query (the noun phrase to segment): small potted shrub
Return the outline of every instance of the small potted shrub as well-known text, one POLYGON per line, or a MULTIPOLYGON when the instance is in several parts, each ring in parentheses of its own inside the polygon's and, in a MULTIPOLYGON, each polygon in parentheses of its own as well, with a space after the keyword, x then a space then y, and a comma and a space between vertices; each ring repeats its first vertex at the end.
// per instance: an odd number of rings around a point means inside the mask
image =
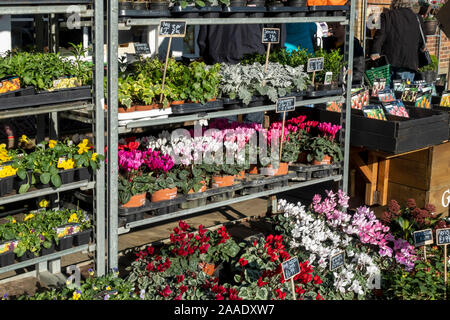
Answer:
POLYGON ((131 104, 133 103, 132 98, 132 93, 134 81, 130 76, 129 76, 125 78, 119 77, 118 80, 118 96, 119 104, 118 111, 119 113, 123 113, 134 112, 136 108, 131 104))
POLYGON ((177 195, 177 184, 178 179, 176 173, 169 172, 175 164, 171 156, 167 154, 161 154, 161 152, 148 149, 145 153, 144 158, 144 162, 150 172, 153 173, 153 178, 150 185, 151 199, 152 202, 156 202, 174 199, 177 195))
POLYGON ((332 125, 329 123, 320 123, 318 128, 321 133, 319 136, 313 137, 310 139, 310 143, 308 147, 309 153, 307 157, 308 162, 312 162, 314 165, 325 164, 330 164, 333 162, 338 162, 342 161, 343 157, 342 152, 339 145, 334 141, 335 135, 341 127, 336 125, 332 125))
POLYGON ((435 82, 437 77, 438 61, 435 55, 430 55, 432 60, 432 63, 419 69, 419 74, 420 72, 421 79, 426 81, 426 83, 431 83, 435 82))

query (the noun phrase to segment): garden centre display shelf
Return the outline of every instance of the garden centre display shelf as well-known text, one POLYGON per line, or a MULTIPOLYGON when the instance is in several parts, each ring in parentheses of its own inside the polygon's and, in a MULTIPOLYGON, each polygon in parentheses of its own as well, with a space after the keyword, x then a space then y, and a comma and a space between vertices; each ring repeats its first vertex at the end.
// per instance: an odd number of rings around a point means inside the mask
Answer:
POLYGON ((233 204, 253 199, 272 195, 304 187, 329 181, 338 181, 342 179, 342 175, 336 175, 328 177, 310 180, 298 183, 294 183, 287 186, 271 190, 267 190, 249 195, 239 196, 228 200, 206 204, 205 206, 182 210, 141 220, 126 223, 124 227, 119 227, 119 234, 127 233, 132 228, 155 223, 181 217, 185 217, 192 214, 233 204))
MULTIPOLYGON (((104 96, 104 23, 103 0, 0 0, 0 15, 43 15, 66 14, 72 12, 73 5, 77 6, 80 16, 90 18, 92 27, 93 68, 92 97, 86 97, 85 101, 52 103, 52 101, 45 101, 46 105, 37 105, 33 107, 22 107, 11 110, 0 110, 0 119, 9 119, 22 116, 43 115, 49 114, 53 123, 53 131, 50 138, 57 138, 59 134, 58 129, 58 113, 74 110, 87 110, 90 115, 94 137, 94 147, 100 154, 105 149, 103 112, 104 96), (93 4, 95 9, 91 9, 93 4)), ((105 229, 105 168, 103 164, 96 172, 92 181, 84 180, 66 184, 56 189, 52 188, 38 189, 21 194, 13 194, 0 198, 0 205, 2 205, 47 195, 56 194, 64 191, 93 189, 93 242, 89 245, 84 245, 42 256, 0 268, 0 273, 11 271, 34 265, 38 275, 40 270, 47 270, 47 262, 57 269, 51 272, 58 272, 60 267, 60 258, 73 253, 84 251, 95 251, 94 259, 96 275, 100 276, 105 274, 105 240, 106 236, 105 229)), ((51 33, 53 34, 58 23, 51 24, 51 33)), ((57 50, 56 46, 49 45, 50 52, 57 50)))
MULTIPOLYGON (((168 18, 120 17, 116 14, 119 10, 117 0, 112 0, 109 4, 107 15, 108 53, 108 82, 107 99, 110 103, 107 112, 108 140, 108 183, 107 187, 108 199, 108 264, 109 270, 118 266, 118 234, 124 232, 128 232, 130 228, 187 216, 190 214, 256 198, 313 185, 332 180, 340 182, 340 186, 346 193, 348 186, 351 109, 351 85, 345 89, 345 98, 340 96, 309 99, 296 102, 298 106, 325 103, 332 100, 345 101, 347 106, 346 110, 342 110, 340 122, 342 126, 339 138, 344 156, 344 163, 338 174, 328 177, 293 183, 287 186, 221 201, 203 206, 179 211, 128 223, 119 229, 118 198, 118 146, 119 134, 129 132, 133 129, 147 127, 156 128, 160 125, 170 126, 196 120, 275 110, 275 105, 271 104, 259 107, 209 112, 178 116, 172 116, 162 119, 140 120, 131 121, 121 128, 118 124, 118 80, 118 66, 116 62, 118 58, 119 37, 118 32, 119 22, 130 28, 136 26, 157 26, 163 20, 185 21, 187 25, 225 25, 248 24, 272 24, 295 23, 324 22, 339 22, 346 27, 346 36, 344 60, 349 71, 347 80, 351 81, 353 65, 353 41, 347 41, 354 38, 355 10, 355 4, 352 0, 350 7, 343 12, 339 12, 340 16, 273 17, 213 18, 168 18)), ((70 113, 75 116, 75 111, 70 113)))
POLYGON ((49 261, 54 260, 60 258, 69 254, 85 251, 89 250, 90 246, 87 244, 85 245, 77 246, 66 250, 60 251, 46 255, 30 259, 22 262, 18 262, 4 267, 0 268, 0 274, 11 271, 20 269, 34 265, 38 265, 40 263, 49 261))

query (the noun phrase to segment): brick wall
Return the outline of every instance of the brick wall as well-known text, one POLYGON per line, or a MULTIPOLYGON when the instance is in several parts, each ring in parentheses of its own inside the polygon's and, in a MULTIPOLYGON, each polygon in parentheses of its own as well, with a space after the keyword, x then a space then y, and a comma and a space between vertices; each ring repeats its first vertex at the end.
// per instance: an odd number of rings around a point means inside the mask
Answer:
MULTIPOLYGON (((450 39, 447 38, 443 32, 439 32, 441 33, 441 47, 439 59, 439 74, 447 74, 449 66, 450 56, 450 39)), ((439 37, 435 36, 426 36, 427 43, 427 47, 431 54, 438 56, 439 41, 439 37)), ((389 8, 392 0, 367 0, 367 6, 374 6, 379 7, 381 11, 384 7, 389 8)), ((362 18, 362 10, 361 8, 363 0, 353 0, 357 2, 358 16, 359 14, 358 20, 362 18)), ((355 32, 358 38, 362 40, 362 33, 361 28, 358 24, 355 32)))

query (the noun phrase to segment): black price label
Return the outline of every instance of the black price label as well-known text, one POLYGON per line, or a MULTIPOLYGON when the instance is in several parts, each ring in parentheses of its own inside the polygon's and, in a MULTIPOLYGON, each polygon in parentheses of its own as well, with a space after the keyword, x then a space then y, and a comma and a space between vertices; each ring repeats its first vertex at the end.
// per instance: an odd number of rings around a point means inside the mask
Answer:
POLYGON ((278 28, 263 28, 262 39, 262 43, 279 43, 280 41, 280 29, 278 28))
POLYGON ((413 233, 414 243, 415 241, 415 246, 421 246, 431 244, 433 243, 433 237, 432 230, 430 229, 427 229, 423 230, 416 231, 413 233))
POLYGON ((276 112, 279 113, 283 112, 287 112, 295 110, 296 97, 289 97, 287 98, 279 98, 277 101, 276 108, 276 112))
POLYGON ((436 231, 437 245, 443 245, 450 244, 450 228, 446 228, 444 229, 437 229, 436 231))
POLYGON ((299 263, 297 257, 295 257, 283 262, 282 263, 282 269, 285 280, 288 280, 300 273, 300 268, 299 263))
POLYGON ((162 20, 160 23, 158 35, 162 37, 184 37, 186 32, 186 21, 174 21, 162 20))
POLYGON ((151 52, 148 43, 134 43, 135 53, 139 55, 146 54, 150 54, 151 52))
POLYGON ((320 57, 316 58, 312 58, 308 59, 307 68, 307 72, 321 71, 324 67, 324 57, 320 57))
POLYGON ((332 271, 344 265, 345 261, 345 252, 343 251, 331 257, 330 258, 330 271, 332 271))

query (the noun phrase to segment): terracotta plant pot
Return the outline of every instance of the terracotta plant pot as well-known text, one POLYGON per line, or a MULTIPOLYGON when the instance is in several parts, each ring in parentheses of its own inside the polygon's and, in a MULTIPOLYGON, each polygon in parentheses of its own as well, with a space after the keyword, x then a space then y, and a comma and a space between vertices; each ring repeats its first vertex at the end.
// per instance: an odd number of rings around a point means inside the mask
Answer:
POLYGON ((213 98, 213 99, 208 100, 208 102, 213 102, 217 100, 217 98, 213 98))
POLYGON ((257 165, 253 164, 251 164, 248 172, 250 174, 257 174, 259 173, 257 165))
POLYGON ((331 157, 327 155, 325 155, 322 160, 323 161, 318 161, 314 159, 313 161, 313 165, 326 165, 331 164, 331 157))
POLYGON ((245 171, 244 170, 240 171, 237 175, 235 175, 236 180, 237 179, 243 180, 245 177, 245 171))
POLYGON ((303 152, 299 153, 299 155, 297 161, 299 163, 307 163, 307 154, 306 152, 303 152))
POLYGON ((153 202, 157 202, 161 201, 174 199, 177 195, 177 187, 169 189, 170 188, 168 188, 156 191, 151 196, 151 201, 153 202))
POLYGON ((212 179, 212 187, 214 188, 231 186, 233 185, 235 176, 233 175, 229 175, 227 176, 213 176, 212 179))
POLYGON ((202 262, 198 264, 200 265, 199 266, 203 272, 210 276, 212 276, 214 273, 216 268, 214 264, 204 263, 206 262, 202 262))
POLYGON ((185 100, 179 100, 177 101, 173 101, 169 104, 174 105, 180 105, 185 103, 185 100))
MULTIPOLYGON (((288 168, 289 164, 286 162, 280 162, 277 171, 272 175, 284 175, 288 174, 288 168)), ((265 168, 274 170, 273 166, 270 164, 265 168)))
MULTIPOLYGON (((204 181, 199 182, 204 185, 203 186, 199 191, 196 192, 202 192, 206 191, 206 182, 204 181)), ((188 193, 191 194, 191 193, 195 193, 194 190, 195 189, 190 189, 188 193)))
POLYGON ((138 194, 131 197, 129 201, 125 204, 121 205, 123 206, 121 207, 128 208, 140 207, 144 205, 146 200, 146 192, 143 193, 139 194, 138 194))
POLYGON ((118 109, 118 113, 127 113, 136 111, 134 106, 129 107, 131 108, 125 108, 119 107, 118 109))
POLYGON ((150 105, 136 105, 135 107, 135 111, 146 111, 160 108, 158 104, 152 104, 150 105))

